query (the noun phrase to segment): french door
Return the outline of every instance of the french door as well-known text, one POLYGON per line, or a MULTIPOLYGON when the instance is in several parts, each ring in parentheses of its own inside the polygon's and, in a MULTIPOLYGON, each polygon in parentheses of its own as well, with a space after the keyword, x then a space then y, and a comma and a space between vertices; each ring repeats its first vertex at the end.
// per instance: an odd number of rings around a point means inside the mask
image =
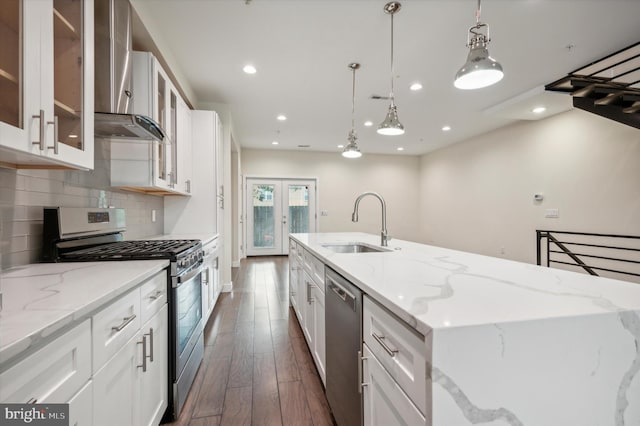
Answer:
POLYGON ((288 254, 288 233, 311 233, 316 231, 316 181, 312 179, 269 179, 247 178, 247 210, 246 214, 247 222, 247 256, 268 255, 281 255, 288 254))

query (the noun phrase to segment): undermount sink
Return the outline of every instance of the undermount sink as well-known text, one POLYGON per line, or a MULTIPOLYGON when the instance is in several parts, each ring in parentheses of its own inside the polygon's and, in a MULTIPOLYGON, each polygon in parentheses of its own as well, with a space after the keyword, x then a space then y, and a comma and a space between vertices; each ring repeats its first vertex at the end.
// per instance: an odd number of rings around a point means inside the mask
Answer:
POLYGON ((390 250, 368 244, 364 243, 335 243, 331 244, 322 244, 322 247, 337 253, 366 253, 381 252, 390 251, 390 250))

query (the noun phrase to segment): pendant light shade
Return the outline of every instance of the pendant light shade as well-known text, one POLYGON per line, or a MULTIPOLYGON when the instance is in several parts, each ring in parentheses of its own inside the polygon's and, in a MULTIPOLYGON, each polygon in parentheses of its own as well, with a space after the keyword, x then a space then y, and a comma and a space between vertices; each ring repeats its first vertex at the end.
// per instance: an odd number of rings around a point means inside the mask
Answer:
POLYGON ((394 14, 400 10, 401 6, 400 2, 389 2, 384 7, 384 11, 391 16, 391 64, 390 68, 391 86, 390 98, 391 100, 387 115, 383 122, 378 126, 377 133, 383 135, 401 135, 405 132, 404 127, 399 121, 397 113, 397 108, 395 104, 394 89, 394 84, 393 80, 394 76, 394 70, 393 29, 393 20, 394 14))
POLYGON ((494 84, 500 81, 504 75, 502 67, 497 61, 490 57, 487 46, 490 41, 489 30, 488 25, 479 22, 481 10, 480 0, 478 0, 478 5, 476 13, 476 24, 469 29, 469 33, 467 45, 470 49, 466 62, 457 73, 454 82, 454 86, 459 89, 468 90, 483 88, 494 84), (482 31, 486 30, 486 34, 482 31))
POLYGON ((362 156, 362 154, 359 149, 356 143, 356 136, 354 131, 351 131, 348 138, 349 142, 345 147, 341 155, 346 158, 358 158, 362 156))
POLYGON ((343 148, 342 156, 346 158, 358 158, 362 156, 362 154, 359 149, 356 143, 357 136, 355 130, 355 76, 356 70, 360 68, 360 64, 356 63, 351 63, 347 66, 352 70, 352 114, 351 118, 352 123, 351 130, 349 133, 348 138, 349 143, 343 148))
POLYGON ((394 104, 390 104, 388 112, 385 120, 378 126, 377 133, 384 135, 388 135, 392 136, 396 135, 400 135, 404 133, 404 126, 399 122, 397 114, 397 108, 394 104))

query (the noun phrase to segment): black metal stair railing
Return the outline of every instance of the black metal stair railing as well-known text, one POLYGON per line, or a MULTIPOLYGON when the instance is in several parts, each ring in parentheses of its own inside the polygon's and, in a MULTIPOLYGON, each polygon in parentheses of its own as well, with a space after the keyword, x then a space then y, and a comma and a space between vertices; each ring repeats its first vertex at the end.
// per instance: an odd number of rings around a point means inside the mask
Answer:
POLYGON ((537 240, 537 264, 542 265, 544 260, 548 268, 551 264, 568 265, 581 268, 589 274, 599 276, 602 272, 634 277, 640 277, 640 236, 559 231, 541 230, 536 230, 537 240))

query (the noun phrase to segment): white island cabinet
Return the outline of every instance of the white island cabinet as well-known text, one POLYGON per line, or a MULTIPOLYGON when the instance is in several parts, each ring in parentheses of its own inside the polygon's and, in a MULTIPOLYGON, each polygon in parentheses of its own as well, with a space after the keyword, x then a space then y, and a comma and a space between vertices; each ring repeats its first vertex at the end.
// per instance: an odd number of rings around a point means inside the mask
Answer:
MULTIPOLYGON (((632 283, 510 261, 393 239, 387 251, 363 253, 337 253, 324 246, 360 242, 377 246, 380 237, 361 233, 328 233, 324 234, 290 234, 290 245, 304 257, 305 253, 337 271, 363 291, 362 388, 365 425, 384 424, 422 424, 438 426, 489 424, 530 425, 640 425, 640 285, 632 283)), ((294 253, 291 259, 291 280, 300 261, 294 253)))
POLYGON ((7 0, 0 2, 0 38, 2 46, 0 60, 0 165, 13 168, 61 168, 94 169, 94 130, 93 121, 94 99, 93 51, 94 27, 93 0, 7 0))
POLYGON ((168 403, 168 354, 167 261, 121 261, 115 269, 112 262, 44 264, 31 265, 2 271, 3 310, 0 329, 0 402, 21 403, 69 403, 70 425, 158 425, 168 403))
POLYGON ((302 247, 290 240, 290 301, 295 312, 317 369, 324 385, 326 381, 325 319, 325 297, 324 264, 314 257, 302 247))

